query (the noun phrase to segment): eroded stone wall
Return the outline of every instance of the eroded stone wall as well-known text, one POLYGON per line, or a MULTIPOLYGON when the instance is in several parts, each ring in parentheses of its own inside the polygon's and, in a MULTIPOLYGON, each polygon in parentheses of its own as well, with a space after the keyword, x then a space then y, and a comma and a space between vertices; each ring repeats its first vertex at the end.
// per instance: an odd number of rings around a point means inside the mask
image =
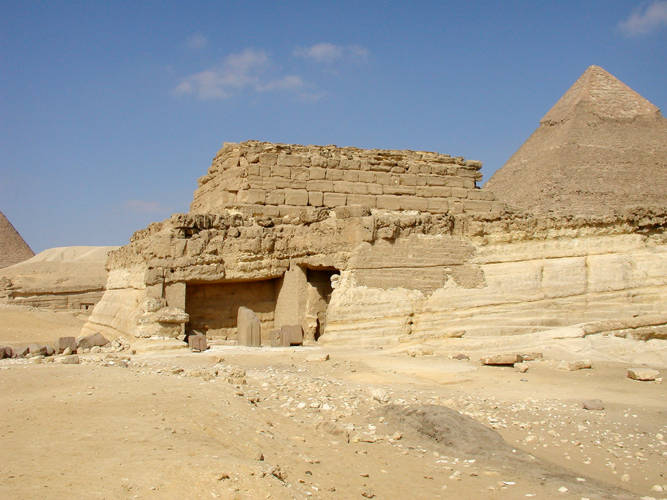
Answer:
POLYGON ((242 143, 226 143, 215 157, 207 174, 199 179, 199 186, 194 195, 191 211, 197 213, 214 213, 226 208, 247 207, 250 214, 275 216, 294 215, 299 207, 336 207, 355 206, 391 210, 412 210, 431 213, 492 213, 502 209, 502 204, 495 201, 493 193, 476 188, 476 182, 481 180, 481 162, 429 152, 386 150, 364 150, 356 148, 339 148, 335 146, 302 146, 249 141, 242 143))

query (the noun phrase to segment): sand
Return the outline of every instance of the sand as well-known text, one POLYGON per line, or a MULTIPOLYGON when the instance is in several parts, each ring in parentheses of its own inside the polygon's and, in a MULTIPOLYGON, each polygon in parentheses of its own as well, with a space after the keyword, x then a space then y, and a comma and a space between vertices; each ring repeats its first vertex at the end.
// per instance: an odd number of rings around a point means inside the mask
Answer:
MULTIPOLYGON (((486 350, 474 339, 450 339, 437 344, 379 349, 300 347, 269 349, 217 345, 199 355, 186 350, 142 353, 102 353, 81 355, 81 365, 13 360, 0 360, 0 498, 605 498, 666 497, 654 489, 667 483, 667 400, 663 382, 636 382, 625 377, 625 370, 643 356, 664 373, 664 357, 652 344, 622 339, 574 339, 557 343, 525 339, 515 340, 512 348, 530 347, 534 351, 544 342, 545 360, 530 361, 524 374, 511 367, 480 366, 477 360, 486 350), (559 371, 557 358, 577 358, 581 353, 594 360, 592 370, 559 371), (594 398, 603 401, 604 411, 583 410, 581 401, 594 398), (471 360, 452 360, 451 354, 465 351, 471 360), (631 350, 632 360, 613 354, 631 350)), ((54 339, 61 335, 77 335, 82 320, 77 316, 16 308, 0 308, 0 344, 54 339)))

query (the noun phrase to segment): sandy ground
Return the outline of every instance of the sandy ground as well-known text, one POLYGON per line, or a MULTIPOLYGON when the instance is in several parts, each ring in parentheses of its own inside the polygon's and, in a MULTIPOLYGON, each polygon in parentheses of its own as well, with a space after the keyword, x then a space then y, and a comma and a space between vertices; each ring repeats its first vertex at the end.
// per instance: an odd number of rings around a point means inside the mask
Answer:
MULTIPOLYGON (((545 360, 532 361, 524 374, 512 368, 480 366, 476 359, 487 350, 500 349, 496 340, 452 339, 406 353, 407 345, 386 350, 314 347, 269 349, 215 346, 204 354, 184 351, 85 354, 78 365, 62 365, 48 361, 0 360, 0 498, 620 498, 667 498, 667 449, 667 395, 663 382, 636 382, 625 377, 627 367, 643 360, 664 372, 663 346, 621 339, 577 339, 547 342, 515 338, 511 347, 544 348, 545 360), (584 355, 594 359, 593 369, 569 372, 557 369, 559 359, 584 355), (605 410, 583 410, 581 401, 593 398, 602 400, 605 410), (449 356, 459 352, 470 354, 471 360, 452 360, 449 356)), ((82 318, 32 310, 0 311, 0 344, 56 339, 60 335, 77 335, 82 318)))

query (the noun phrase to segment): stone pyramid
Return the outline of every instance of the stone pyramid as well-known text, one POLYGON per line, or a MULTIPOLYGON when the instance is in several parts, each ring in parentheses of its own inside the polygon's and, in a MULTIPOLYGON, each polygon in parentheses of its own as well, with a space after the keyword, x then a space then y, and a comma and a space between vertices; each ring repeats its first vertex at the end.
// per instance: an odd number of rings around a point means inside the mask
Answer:
POLYGON ((2 212, 0 212, 0 269, 21 262, 34 256, 34 253, 2 212))
POLYGON ((515 207, 537 213, 553 212, 576 215, 603 215, 637 206, 652 207, 667 207, 667 121, 657 107, 600 67, 591 65, 542 119, 538 128, 504 166, 495 173, 485 186, 496 194, 497 198, 515 207))

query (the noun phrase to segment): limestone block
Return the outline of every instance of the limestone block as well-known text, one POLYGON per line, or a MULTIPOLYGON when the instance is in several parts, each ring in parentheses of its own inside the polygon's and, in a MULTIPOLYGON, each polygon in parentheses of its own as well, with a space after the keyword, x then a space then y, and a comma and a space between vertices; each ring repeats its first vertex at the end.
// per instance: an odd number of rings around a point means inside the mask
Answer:
POLYGON ((586 359, 586 360, 565 361, 565 360, 561 361, 558 366, 558 369, 570 371, 575 371, 583 369, 591 369, 592 365, 591 361, 586 359))
POLYGON ((284 346, 282 340, 281 330, 279 329, 273 329, 269 334, 269 338, 271 347, 282 347, 284 346))
POLYGON ((77 343, 75 337, 60 337, 58 341, 58 353, 61 353, 65 351, 65 349, 69 348, 71 353, 76 353, 77 343))
POLYGON ((343 176, 343 171, 341 170, 337 170, 332 168, 328 168, 326 172, 326 178, 327 180, 336 181, 342 180, 343 176))
POLYGON ((333 207, 344 206, 346 205, 347 195, 340 193, 324 193, 323 202, 324 206, 329 207, 333 207))
POLYGON ((420 198, 415 196, 402 196, 401 199, 401 205, 402 209, 407 210, 411 210, 426 211, 428 207, 428 200, 424 198, 420 198))
POLYGON ((383 192, 382 186, 378 184, 374 184, 370 183, 365 185, 368 193, 374 195, 381 195, 383 192))
POLYGON ((285 189, 285 202, 287 205, 300 206, 306 206, 308 203, 308 191, 304 190, 290 189, 285 189))
POLYGON ((312 180, 308 182, 307 181, 306 185, 307 191, 311 191, 332 192, 334 189, 334 185, 333 181, 327 180, 312 180))
POLYGON ((398 178, 395 176, 382 172, 374 172, 375 178, 375 182, 379 185, 395 185, 399 183, 398 178))
POLYGON ((428 200, 427 211, 434 213, 447 213, 449 209, 449 203, 447 199, 443 198, 431 198, 428 200))
POLYGON ((275 190, 267 192, 266 196, 265 203, 269 205, 281 205, 285 204, 285 194, 284 190, 275 190))
POLYGON ((305 181, 309 180, 309 169, 305 167, 293 167, 291 170, 291 178, 297 180, 301 180, 305 181))
POLYGON ((288 179, 292 178, 291 177, 291 170, 289 167, 281 166, 272 166, 271 172, 272 176, 276 177, 280 177, 288 179))
POLYGON ((77 349, 83 349, 90 348, 96 346, 104 346, 110 342, 100 333, 95 333, 90 335, 85 336, 77 338, 77 349))
POLYGON ((312 191, 308 193, 308 204, 311 206, 322 206, 323 204, 323 193, 321 192, 314 192, 312 191))
POLYGON ((259 189, 249 189, 247 190, 243 190, 238 192, 237 197, 237 202, 243 204, 265 204, 266 191, 259 189))
POLYGON ((282 167, 282 166, 289 167, 300 167, 303 163, 303 157, 298 155, 288 154, 289 155, 281 154, 278 159, 278 165, 282 167))
POLYGON ((384 195, 380 195, 382 196, 377 196, 377 208, 381 209, 394 210, 401 210, 401 196, 384 195))
POLYGON ((261 324, 259 319, 255 313, 251 309, 241 306, 238 310, 237 318, 238 338, 239 345, 250 346, 261 346, 261 324))
POLYGON ((301 325, 283 325, 280 330, 281 340, 283 345, 289 346, 296 345, 303 345, 303 330, 301 325))
POLYGON ((358 182, 359 180, 359 171, 355 170, 347 170, 343 172, 343 180, 345 181, 354 182, 358 182))
POLYGON ((383 185, 383 194, 411 195, 415 195, 416 187, 414 186, 395 185, 383 185))
POLYGON ((485 365, 498 366, 512 366, 516 363, 518 363, 521 361, 519 355, 516 353, 505 353, 481 358, 481 363, 485 365))
POLYGON ((276 165, 278 158, 278 154, 274 152, 259 153, 259 161, 260 165, 273 167, 272 166, 276 165))
POLYGON ((345 181, 335 181, 333 184, 333 188, 334 192, 339 193, 350 193, 354 192, 355 184, 351 182, 345 181))
POLYGON ((347 195, 347 205, 358 205, 367 207, 372 208, 376 207, 376 196, 370 195, 352 194, 347 195))
POLYGON ((306 185, 308 181, 285 178, 276 177, 274 180, 276 188, 281 189, 291 188, 292 189, 306 189, 306 185))
POLYGON ((649 368, 639 367, 637 368, 629 368, 627 371, 627 377, 634 380, 643 381, 652 381, 656 379, 659 375, 659 371, 649 368))
POLYGON ((443 177, 431 175, 427 176, 426 177, 426 184, 429 186, 445 186, 446 184, 446 179, 443 177))
POLYGON ((376 173, 371 171, 363 171, 363 170, 358 172, 358 180, 359 182, 370 183, 375 183, 376 177, 376 173))
POLYGON ((413 174, 406 174, 401 176, 399 181, 401 185, 412 186, 416 186, 417 184, 417 176, 413 174))
POLYGON ((192 334, 194 335, 189 335, 188 340, 188 347, 194 351, 203 352, 208 349, 207 340, 205 335, 201 334, 192 334))
POLYGON ((308 169, 309 173, 309 179, 312 180, 321 180, 325 179, 326 175, 326 170, 325 168, 317 167, 313 167, 315 166, 312 167, 308 169))
POLYGON ((468 190, 461 187, 452 187, 452 196, 454 197, 464 199, 462 198, 467 198, 468 192, 468 190))
MULTIPOLYGON (((463 202, 464 211, 468 211, 484 213, 485 212, 490 212, 493 207, 493 203, 489 201, 479 200, 473 200, 465 199, 463 202)), ((469 191, 471 193, 474 191, 469 191)), ((466 195, 467 196, 468 191, 466 195)))
POLYGON ((356 159, 352 159, 342 158, 340 161, 340 167, 341 169, 352 170, 352 169, 357 170, 360 168, 360 160, 356 159))
POLYGON ((468 198, 472 200, 480 200, 493 201, 495 198, 494 194, 490 191, 482 189, 475 189, 468 193, 468 198))
POLYGON ((421 187, 417 187, 416 191, 416 195, 423 197, 436 197, 447 198, 452 196, 451 188, 446 186, 425 186, 421 187))

